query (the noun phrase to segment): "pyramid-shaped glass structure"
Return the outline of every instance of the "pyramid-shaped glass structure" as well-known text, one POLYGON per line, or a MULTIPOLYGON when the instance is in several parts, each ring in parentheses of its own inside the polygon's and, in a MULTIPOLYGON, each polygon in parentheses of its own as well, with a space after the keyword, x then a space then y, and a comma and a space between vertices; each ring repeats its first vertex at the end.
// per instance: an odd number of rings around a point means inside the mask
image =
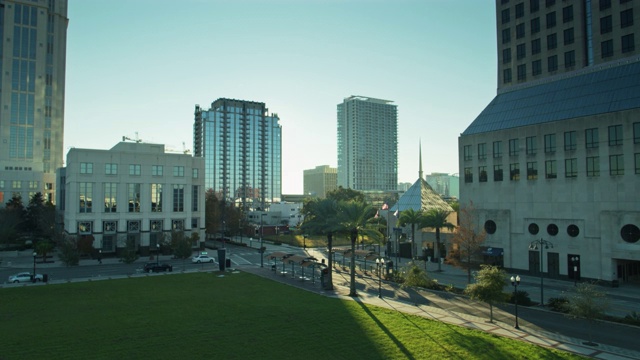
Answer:
POLYGON ((421 176, 400 198, 396 204, 390 209, 390 213, 395 213, 396 210, 400 212, 410 209, 417 211, 421 210, 425 212, 435 209, 444 210, 450 212, 454 212, 453 208, 448 203, 443 200, 439 194, 435 192, 431 186, 421 176))

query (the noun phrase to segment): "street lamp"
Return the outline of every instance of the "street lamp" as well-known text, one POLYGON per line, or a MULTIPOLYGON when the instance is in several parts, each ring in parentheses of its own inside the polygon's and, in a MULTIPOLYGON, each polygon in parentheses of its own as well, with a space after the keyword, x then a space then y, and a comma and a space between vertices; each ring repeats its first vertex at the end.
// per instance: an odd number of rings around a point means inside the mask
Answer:
POLYGON ((102 264, 102 249, 100 249, 99 252, 98 258, 99 264, 102 264))
POLYGON ((376 262, 378 270, 379 282, 379 292, 378 297, 381 298, 382 298, 381 291, 381 283, 382 267, 383 267, 385 262, 384 258, 380 257, 378 257, 377 259, 376 257, 376 262))
POLYGON ((34 251, 33 254, 33 273, 32 282, 36 282, 36 262, 37 252, 34 251))
POLYGON ((263 266, 264 251, 263 242, 263 217, 267 214, 265 213, 261 213, 260 220, 260 243, 261 263, 261 269, 263 266))
POLYGON ((160 244, 158 243, 156 243, 157 253, 156 259, 157 261, 157 265, 159 265, 159 261, 160 249, 160 244))
POLYGON ((303 235, 303 249, 306 249, 306 241, 307 235, 305 235, 307 234, 303 235))
POLYGON ((543 280, 544 278, 543 273, 543 253, 544 249, 554 248, 552 243, 541 238, 542 239, 532 241, 529 246, 529 250, 540 250, 540 288, 541 294, 540 301, 540 305, 544 307, 544 303, 543 280))
POLYGON ((514 291, 515 311, 515 328, 517 329, 521 329, 519 328, 518 319, 518 297, 517 288, 520 283, 521 278, 518 274, 516 277, 512 276, 510 277, 511 282, 514 287, 514 291))

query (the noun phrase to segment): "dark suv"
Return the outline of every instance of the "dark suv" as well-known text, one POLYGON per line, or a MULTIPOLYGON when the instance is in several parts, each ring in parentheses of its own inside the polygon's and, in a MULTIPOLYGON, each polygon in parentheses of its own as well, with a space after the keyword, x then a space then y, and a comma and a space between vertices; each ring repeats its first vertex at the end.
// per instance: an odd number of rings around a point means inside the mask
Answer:
POLYGON ((165 272, 167 271, 172 272, 172 265, 166 264, 158 264, 154 262, 155 263, 146 263, 143 268, 144 273, 153 272, 165 272))

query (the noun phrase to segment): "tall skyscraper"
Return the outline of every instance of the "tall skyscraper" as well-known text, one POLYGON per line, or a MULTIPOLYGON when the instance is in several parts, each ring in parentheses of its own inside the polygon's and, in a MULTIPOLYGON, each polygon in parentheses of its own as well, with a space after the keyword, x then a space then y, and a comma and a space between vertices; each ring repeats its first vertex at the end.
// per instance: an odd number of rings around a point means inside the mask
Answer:
POLYGON ((25 206, 34 193, 41 192, 47 200, 55 202, 55 190, 56 170, 63 166, 63 147, 66 45, 68 19, 66 0, 41 0, 37 1, 3 0, 0 4, 0 72, 2 76, 0 83, 0 102, 2 106, 0 113, 0 206, 4 206, 14 194, 21 196, 25 206))
POLYGON ((496 96, 459 137, 459 168, 464 176, 460 184, 460 208, 473 204, 477 221, 487 234, 483 253, 487 262, 520 272, 560 279, 605 281, 614 286, 619 283, 640 281, 640 194, 637 190, 640 178, 640 61, 638 39, 634 36, 640 33, 640 3, 627 0, 571 0, 519 1, 497 0, 498 80, 500 87, 496 96), (518 77, 508 78, 515 68, 518 77), (508 52, 516 48, 515 57, 508 52))
POLYGON ((195 111, 194 134, 194 157, 205 157, 205 188, 213 190, 219 199, 234 203, 246 210, 266 209, 271 203, 281 201, 282 185, 282 163, 281 128, 278 115, 274 113, 269 114, 265 103, 221 98, 212 103, 211 108, 206 111, 196 104, 195 111))
POLYGON ((328 165, 323 165, 318 167, 317 165, 315 169, 307 169, 303 171, 303 183, 304 195, 308 195, 320 198, 325 198, 327 193, 336 189, 337 189, 337 169, 333 168, 328 165))
POLYGON ((337 105, 337 128, 338 138, 337 145, 338 167, 338 186, 360 191, 396 191, 398 174, 397 167, 397 106, 390 101, 360 96, 352 96, 344 99, 343 103, 337 105))

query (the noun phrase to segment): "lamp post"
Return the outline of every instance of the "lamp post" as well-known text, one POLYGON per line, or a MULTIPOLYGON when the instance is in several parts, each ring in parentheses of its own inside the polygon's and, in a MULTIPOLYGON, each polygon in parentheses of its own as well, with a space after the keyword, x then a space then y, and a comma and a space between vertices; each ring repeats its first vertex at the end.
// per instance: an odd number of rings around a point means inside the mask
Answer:
POLYGON ((384 258, 380 257, 376 258, 376 262, 378 271, 379 282, 378 297, 381 298, 382 298, 381 291, 381 283, 382 267, 383 267, 385 262, 384 258))
POLYGON ((580 258, 577 256, 573 256, 569 258, 573 266, 573 270, 574 286, 577 286, 578 274, 579 266, 579 262, 580 258))
POLYGON ((240 239, 241 245, 243 241, 242 240, 242 227, 241 220, 243 219, 239 218, 238 220, 239 226, 238 230, 239 229, 240 239))
POLYGON ((159 261, 160 249, 160 244, 158 243, 156 243, 157 255, 156 254, 157 265, 159 265, 159 261))
POLYGON ((517 288, 520 283, 521 278, 518 274, 516 277, 512 276, 510 277, 511 282, 514 287, 514 291, 515 311, 515 328, 517 329, 521 329, 519 328, 518 319, 518 297, 517 288))
POLYGON ((540 288, 541 294, 540 301, 540 305, 544 307, 544 296, 543 287, 544 289, 543 280, 544 279, 543 272, 543 253, 544 249, 554 248, 552 243, 541 238, 542 239, 532 241, 529 246, 529 250, 540 250, 540 288))
POLYGON ((263 217, 267 214, 265 213, 261 213, 260 220, 260 243, 261 263, 261 269, 263 266, 264 249, 263 244, 263 217))
POLYGON ((307 235, 305 235, 307 234, 303 235, 303 249, 306 249, 306 241, 307 235))
POLYGON ((32 282, 36 282, 36 262, 37 252, 34 251, 32 255, 33 255, 33 273, 32 282))
POLYGON ((102 249, 100 249, 99 252, 98 258, 99 264, 102 264, 102 249))

